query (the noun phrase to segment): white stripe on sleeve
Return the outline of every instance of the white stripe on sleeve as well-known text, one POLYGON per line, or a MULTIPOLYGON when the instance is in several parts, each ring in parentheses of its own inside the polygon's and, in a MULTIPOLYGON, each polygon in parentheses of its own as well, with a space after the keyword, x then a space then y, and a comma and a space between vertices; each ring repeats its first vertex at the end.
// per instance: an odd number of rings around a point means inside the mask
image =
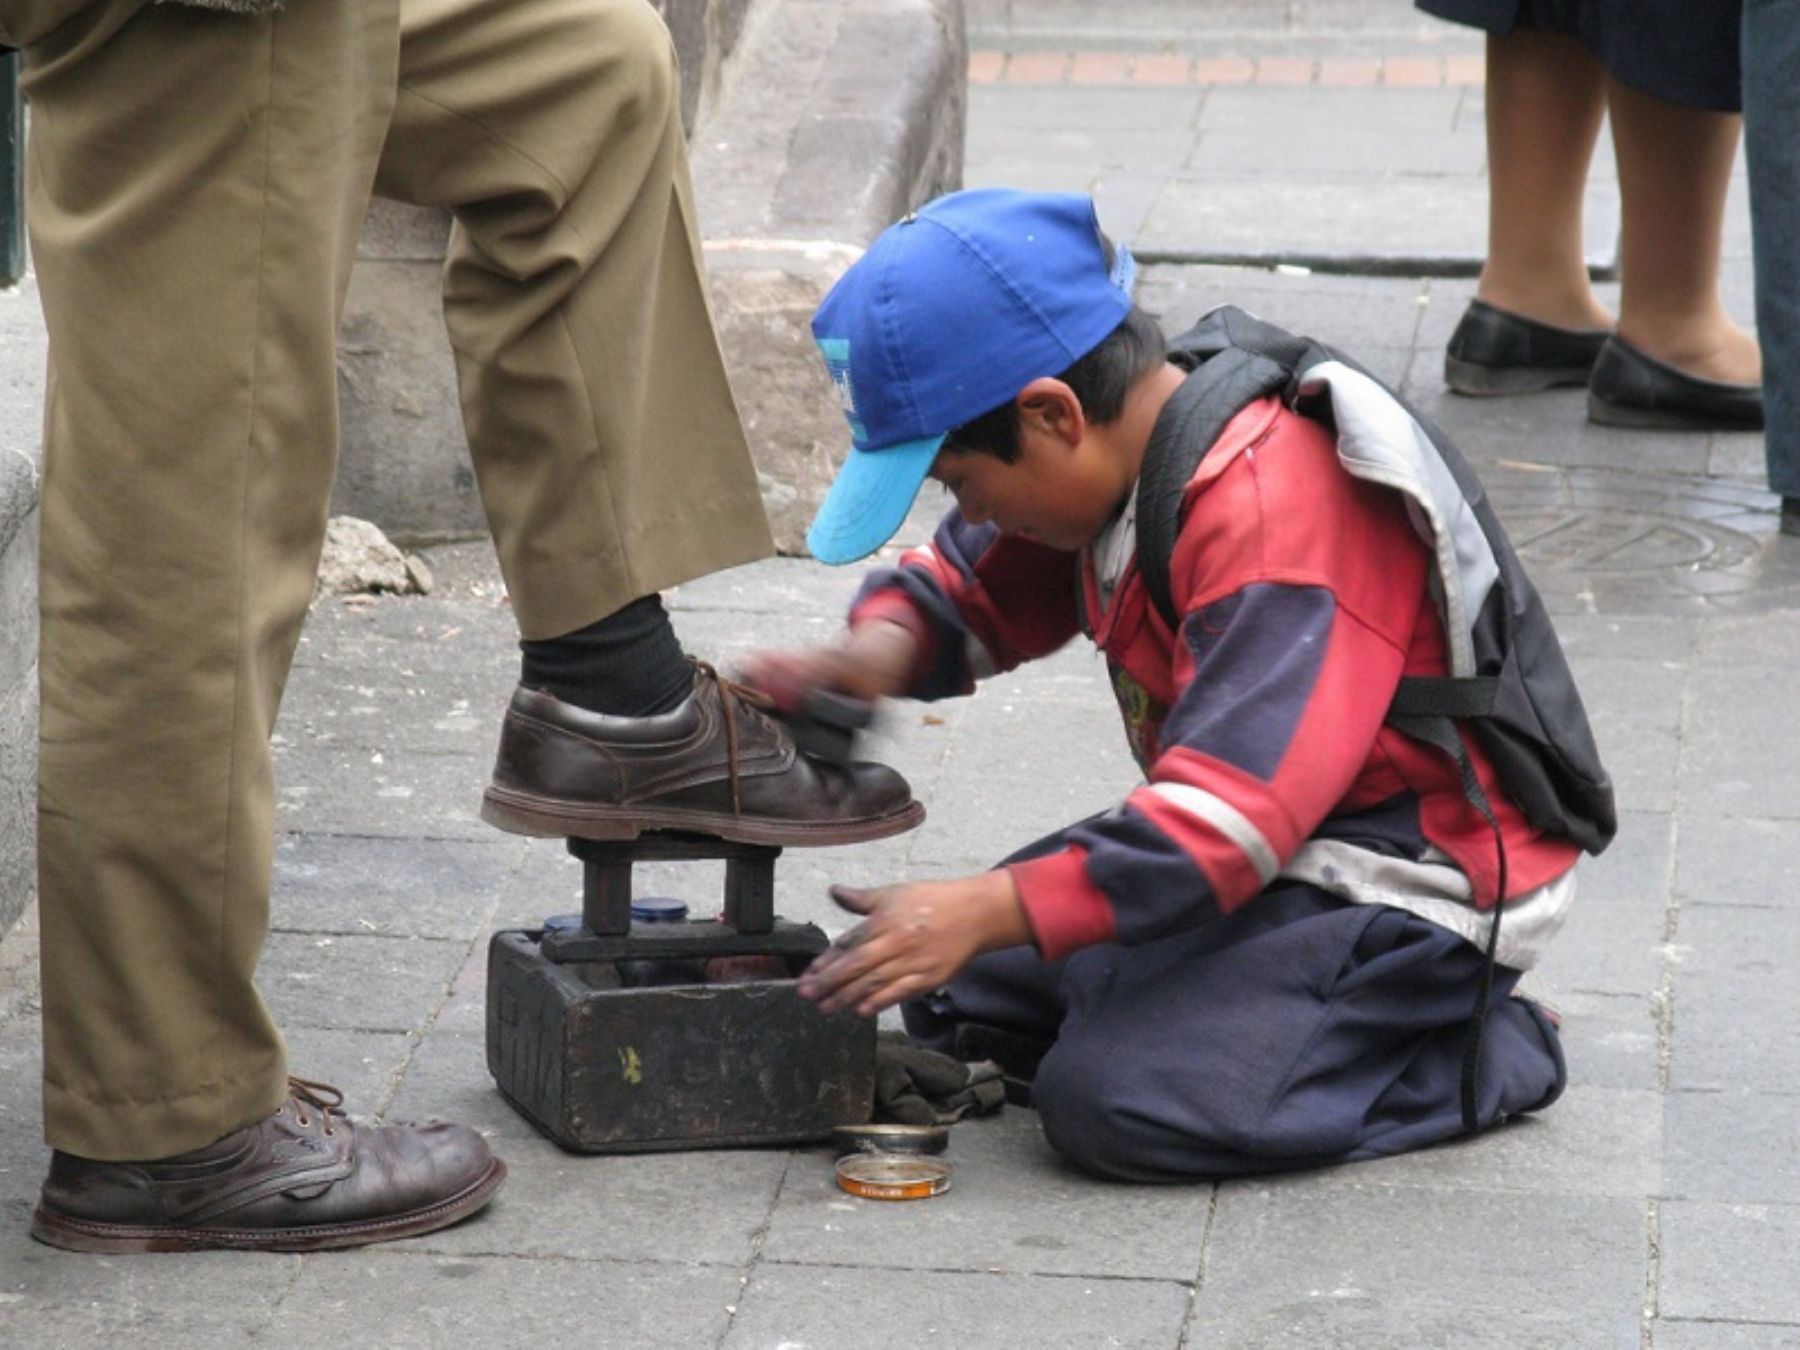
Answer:
POLYGON ((1191 785, 1163 782, 1148 785, 1150 790, 1181 810, 1215 828, 1245 854, 1265 886, 1277 876, 1280 865, 1276 853, 1264 835, 1235 807, 1217 795, 1191 785))

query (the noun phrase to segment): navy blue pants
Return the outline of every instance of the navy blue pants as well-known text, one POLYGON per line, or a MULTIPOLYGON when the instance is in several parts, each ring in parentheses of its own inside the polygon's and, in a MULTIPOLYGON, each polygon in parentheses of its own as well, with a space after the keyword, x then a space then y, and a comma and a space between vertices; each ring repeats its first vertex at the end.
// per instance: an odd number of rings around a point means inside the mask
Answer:
MULTIPOLYGON (((1392 1155, 1461 1134, 1460 1072, 1483 956, 1475 946, 1444 928, 1395 908, 1351 904, 1306 885, 1278 883, 1235 914, 1199 930, 1134 947, 1105 943, 1048 963, 1027 946, 978 956, 947 987, 903 1005, 908 1032, 930 1048, 955 1054, 960 1024, 991 1027, 1049 1043, 1033 1082, 1033 1096, 1048 1142, 1078 1166, 1111 1179, 1168 1181, 1260 1173, 1392 1155)), ((1476 1095, 1482 1125, 1547 1106, 1561 1094, 1567 1077, 1557 1032, 1537 1005, 1509 996, 1519 973, 1500 966, 1495 972, 1476 1095)))

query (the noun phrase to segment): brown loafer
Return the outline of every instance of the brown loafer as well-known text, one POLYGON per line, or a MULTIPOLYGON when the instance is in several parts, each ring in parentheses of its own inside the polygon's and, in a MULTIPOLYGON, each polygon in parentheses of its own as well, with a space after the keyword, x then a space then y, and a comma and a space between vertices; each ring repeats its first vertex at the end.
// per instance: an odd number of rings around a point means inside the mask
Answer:
POLYGON ((798 753, 790 732, 767 713, 761 697, 697 662, 693 695, 674 712, 643 719, 594 714, 533 690, 516 689, 505 717, 493 780, 484 797, 482 819, 505 830, 529 835, 623 841, 651 831, 678 831, 775 846, 844 844, 882 838, 915 827, 925 814, 902 776, 885 766, 861 762, 837 766, 798 753))
POLYGON ((488 1204, 507 1172, 476 1131, 444 1122, 374 1126, 354 1122, 340 1111, 341 1095, 326 1085, 290 1078, 290 1097, 274 1115, 190 1153, 151 1162, 101 1162, 56 1152, 32 1223, 32 1236, 49 1245, 78 1251, 120 1253, 221 1249, 299 1251, 356 1246, 427 1233, 458 1221, 488 1204))

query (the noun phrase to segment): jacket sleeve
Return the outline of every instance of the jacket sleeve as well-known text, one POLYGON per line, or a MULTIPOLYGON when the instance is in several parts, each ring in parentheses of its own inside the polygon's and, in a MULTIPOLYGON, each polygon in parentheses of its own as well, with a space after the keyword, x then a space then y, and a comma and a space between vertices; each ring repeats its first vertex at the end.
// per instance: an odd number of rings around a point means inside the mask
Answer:
POLYGON ((897 567, 875 571, 865 581, 850 611, 851 626, 879 617, 904 624, 922 640, 922 654, 906 696, 932 700, 970 692, 977 680, 1057 650, 1079 631, 1077 602, 1078 556, 1000 533, 995 525, 972 526, 953 508, 938 528, 931 543, 905 553, 897 567))

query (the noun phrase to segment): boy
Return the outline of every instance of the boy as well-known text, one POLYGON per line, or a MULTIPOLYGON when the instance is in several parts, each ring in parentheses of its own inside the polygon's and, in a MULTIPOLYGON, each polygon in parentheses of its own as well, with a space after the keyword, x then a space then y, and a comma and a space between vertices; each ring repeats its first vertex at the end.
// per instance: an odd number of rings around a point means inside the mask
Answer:
POLYGON ((750 677, 784 703, 812 688, 931 699, 970 691, 976 678, 1049 653, 1083 630, 1107 655, 1131 742, 1148 777, 1115 810, 1069 827, 980 876, 833 894, 862 919, 803 975, 799 990, 826 1010, 903 1007, 908 1031, 935 1050, 993 1053, 1032 1086, 1047 1138, 1075 1164, 1117 1179, 1166 1180, 1257 1172, 1387 1155, 1447 1138, 1464 1129, 1459 1080, 1466 1061, 1480 1064, 1470 1100, 1481 1125, 1551 1104, 1566 1082, 1556 1028, 1537 1004, 1508 994, 1560 923, 1573 894, 1574 842, 1530 826, 1473 737, 1463 737, 1496 818, 1492 827, 1463 790, 1457 758, 1384 722, 1402 677, 1443 675, 1448 647, 1428 581, 1433 562, 1400 494, 1349 476, 1324 425, 1264 396, 1230 419, 1185 486, 1170 570, 1177 631, 1150 604, 1136 554, 1136 480, 1185 370, 1167 361, 1161 331, 1130 299, 1131 258, 1105 243, 1088 199, 993 190, 952 194, 889 229, 825 299, 814 325, 855 442, 808 536, 815 557, 841 564, 873 552, 899 527, 925 477, 945 484, 957 502, 930 543, 868 579, 834 647, 755 657, 750 677), (1506 906, 1478 1061, 1465 1055, 1498 889, 1506 906))

